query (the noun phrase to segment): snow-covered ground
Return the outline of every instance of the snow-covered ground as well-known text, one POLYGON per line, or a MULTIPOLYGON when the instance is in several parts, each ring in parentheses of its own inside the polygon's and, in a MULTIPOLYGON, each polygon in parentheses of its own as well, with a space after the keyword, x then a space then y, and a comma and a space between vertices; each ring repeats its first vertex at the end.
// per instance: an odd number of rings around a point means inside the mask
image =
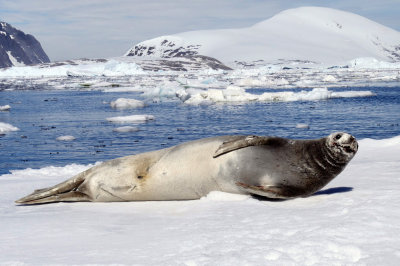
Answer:
POLYGON ((15 171, 10 174, 0 176, 0 265, 93 264, 170 265, 397 265, 400 260, 400 215, 398 208, 400 201, 398 190, 400 186, 400 137, 381 140, 364 139, 359 141, 359 152, 342 173, 320 192, 310 197, 284 201, 266 201, 245 196, 215 192, 200 200, 188 201, 108 203, 62 203, 34 206, 15 206, 13 201, 39 188, 55 184, 89 167, 82 165, 68 165, 64 167, 48 167, 15 171))
POLYGON ((127 63, 110 59, 112 60, 107 60, 98 62, 90 60, 86 61, 78 60, 75 62, 69 62, 57 64, 45 64, 34 66, 17 66, 0 70, 0 77, 46 77, 69 76, 112 76, 135 75, 139 75, 144 73, 140 67, 134 63, 127 63))

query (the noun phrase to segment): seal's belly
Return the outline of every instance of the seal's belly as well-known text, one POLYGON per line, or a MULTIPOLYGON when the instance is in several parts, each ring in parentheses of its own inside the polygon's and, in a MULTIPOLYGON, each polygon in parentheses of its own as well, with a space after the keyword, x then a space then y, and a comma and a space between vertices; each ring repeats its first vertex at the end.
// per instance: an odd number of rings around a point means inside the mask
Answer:
POLYGON ((235 156, 234 153, 218 158, 213 158, 213 153, 223 141, 218 140, 204 140, 176 146, 168 149, 154 152, 125 157, 120 160, 107 162, 97 167, 92 174, 78 190, 90 195, 93 201, 124 201, 147 200, 177 200, 198 199, 206 195, 211 191, 216 190, 237 193, 241 193, 236 186, 234 180, 225 176, 220 176, 222 168, 226 165, 228 160, 235 156), (109 164, 113 164, 111 168, 109 164))

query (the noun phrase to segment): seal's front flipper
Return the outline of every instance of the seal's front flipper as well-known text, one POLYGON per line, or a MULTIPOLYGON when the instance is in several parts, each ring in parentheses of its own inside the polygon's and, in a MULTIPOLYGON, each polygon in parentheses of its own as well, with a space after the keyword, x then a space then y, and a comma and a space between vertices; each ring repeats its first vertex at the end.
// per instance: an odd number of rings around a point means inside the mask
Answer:
POLYGON ((269 198, 278 199, 287 199, 299 196, 303 193, 304 195, 304 192, 299 190, 298 188, 287 186, 257 186, 245 184, 245 183, 238 182, 235 184, 239 186, 241 190, 244 190, 251 194, 254 194, 262 196, 269 198))
POLYGON ((230 152, 233 151, 251 146, 258 146, 263 145, 267 146, 276 147, 284 145, 287 143, 287 140, 283 138, 277 137, 272 137, 264 136, 266 137, 254 136, 240 136, 238 137, 237 137, 232 140, 224 142, 220 145, 216 151, 213 156, 215 158, 219 156, 230 152))
POLYGON ((90 197, 85 194, 76 190, 84 182, 85 178, 85 172, 84 172, 66 181, 52 187, 43 189, 36 190, 31 194, 16 201, 15 203, 24 205, 39 204, 66 201, 70 202, 75 201, 91 201, 90 197))

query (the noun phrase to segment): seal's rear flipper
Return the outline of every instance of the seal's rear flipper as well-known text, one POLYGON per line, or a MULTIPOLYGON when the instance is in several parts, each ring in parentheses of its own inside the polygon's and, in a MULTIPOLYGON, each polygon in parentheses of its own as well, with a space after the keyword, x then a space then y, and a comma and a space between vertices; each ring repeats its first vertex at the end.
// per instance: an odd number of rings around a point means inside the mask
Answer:
POLYGON ((18 200, 15 202, 22 205, 27 205, 42 204, 46 203, 63 202, 72 202, 91 201, 89 197, 85 194, 77 191, 70 191, 72 192, 68 192, 47 197, 35 200, 28 201, 24 201, 18 200))
POLYGON ((274 199, 288 199, 296 197, 305 193, 296 188, 287 186, 259 186, 249 185, 239 182, 235 184, 239 186, 241 190, 244 190, 251 194, 254 194, 274 199))
POLYGON ((90 197, 83 193, 75 190, 85 181, 84 172, 68 180, 52 187, 43 189, 36 190, 31 194, 16 201, 14 203, 27 205, 66 201, 70 202, 77 201, 91 201, 90 197))

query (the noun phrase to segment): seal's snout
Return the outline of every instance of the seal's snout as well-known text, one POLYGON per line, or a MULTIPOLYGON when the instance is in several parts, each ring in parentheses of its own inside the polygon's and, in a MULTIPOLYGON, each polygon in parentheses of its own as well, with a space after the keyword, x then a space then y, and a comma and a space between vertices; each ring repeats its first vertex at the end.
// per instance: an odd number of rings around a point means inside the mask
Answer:
POLYGON ((352 157, 357 152, 358 148, 358 143, 355 137, 347 133, 341 132, 337 132, 332 134, 328 137, 328 141, 331 147, 336 147, 337 152, 344 154, 347 156, 352 157))
POLYGON ((349 145, 345 148, 347 153, 348 152, 356 153, 358 149, 358 143, 356 139, 354 139, 356 138, 350 135, 349 140, 349 145))

